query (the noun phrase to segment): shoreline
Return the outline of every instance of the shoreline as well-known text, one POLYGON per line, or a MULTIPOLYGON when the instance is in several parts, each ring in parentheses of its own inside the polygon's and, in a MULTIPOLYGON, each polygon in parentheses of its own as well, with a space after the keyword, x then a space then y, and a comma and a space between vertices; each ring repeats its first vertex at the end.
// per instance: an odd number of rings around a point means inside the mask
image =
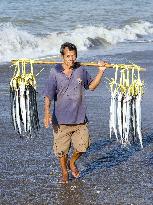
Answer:
MULTIPOLYGON (((81 61, 81 60, 84 61, 86 59, 88 59, 89 62, 94 60, 92 59, 95 58, 97 59, 97 57, 99 58, 103 56, 105 58, 106 56, 106 58, 122 56, 127 56, 133 58, 135 56, 139 56, 139 54, 143 56, 146 56, 146 54, 151 56, 153 53, 153 49, 139 50, 131 50, 127 52, 123 52, 123 54, 119 48, 120 52, 114 53, 108 51, 104 53, 100 51, 103 51, 103 48, 97 49, 96 47, 95 49, 91 49, 87 51, 78 51, 78 61, 82 62, 81 61), (103 54, 98 54, 101 53, 103 54), (91 57, 91 61, 90 59, 91 57)), ((12 66, 11 61, 7 62, 1 62, 0 65, 0 69, 1 71, 2 67, 8 66, 12 66)), ((56 55, 56 58, 55 57, 55 55, 51 55, 51 57, 49 58, 55 58, 55 60, 60 61, 60 56, 58 55, 56 55)), ((36 60, 40 59, 41 60, 45 59, 45 57, 39 57, 41 58, 36 58, 36 60)), ((121 62, 126 64, 127 59, 123 59, 125 60, 125 62, 121 62)), ((46 60, 48 59, 49 55, 45 56, 47 57, 46 60)), ((135 62, 130 62, 132 63, 134 63, 135 62)), ((53 61, 55 61, 54 60, 50 60, 53 61)), ((30 59, 30 58, 26 58, 29 59, 30 59)), ((33 61, 33 58, 31 58, 32 59, 33 61)), ((128 60, 130 61, 130 59, 128 60)), ((128 63, 130 63, 129 61, 128 63)), ((43 64, 42 66, 44 66, 43 64)), ((35 60, 35 57, 34 59, 35 60)))

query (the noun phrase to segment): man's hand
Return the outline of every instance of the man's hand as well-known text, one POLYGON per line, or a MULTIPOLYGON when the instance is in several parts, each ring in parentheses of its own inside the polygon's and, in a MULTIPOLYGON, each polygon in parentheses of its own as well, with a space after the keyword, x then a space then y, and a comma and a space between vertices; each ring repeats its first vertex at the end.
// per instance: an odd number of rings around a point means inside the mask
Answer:
POLYGON ((44 115, 44 124, 45 128, 48 128, 51 123, 52 125, 52 118, 50 113, 48 113, 44 115))
POLYGON ((99 66, 98 67, 99 71, 103 71, 104 72, 106 68, 106 65, 109 64, 105 61, 99 61, 98 64, 99 66))

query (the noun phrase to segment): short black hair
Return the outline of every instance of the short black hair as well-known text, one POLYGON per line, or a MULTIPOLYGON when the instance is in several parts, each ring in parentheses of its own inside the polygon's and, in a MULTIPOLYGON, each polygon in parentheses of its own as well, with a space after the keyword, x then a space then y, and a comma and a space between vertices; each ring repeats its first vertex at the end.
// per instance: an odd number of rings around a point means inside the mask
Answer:
POLYGON ((77 56, 77 49, 75 45, 71 43, 67 42, 66 42, 62 44, 60 50, 61 55, 64 55, 64 50, 66 47, 71 51, 73 51, 74 50, 76 54, 76 58, 77 56))

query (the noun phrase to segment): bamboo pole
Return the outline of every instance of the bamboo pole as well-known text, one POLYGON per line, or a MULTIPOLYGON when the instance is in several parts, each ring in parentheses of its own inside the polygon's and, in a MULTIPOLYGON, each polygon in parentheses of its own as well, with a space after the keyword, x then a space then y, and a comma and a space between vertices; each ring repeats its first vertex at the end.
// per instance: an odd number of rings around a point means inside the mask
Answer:
MULTIPOLYGON (((63 64, 63 62, 49 61, 41 61, 37 60, 23 59, 15 59, 11 61, 13 65, 14 64, 18 62, 21 63, 25 62, 24 63, 28 64, 32 63, 37 64, 47 64, 51 65, 58 64, 63 64)), ((133 69, 141 71, 145 71, 145 69, 137 65, 131 64, 126 65, 124 64, 111 64, 107 63, 106 62, 105 67, 110 68, 115 68, 117 65, 119 69, 125 69, 127 66, 127 68, 132 70, 133 69)), ((81 66, 88 66, 99 67, 100 65, 98 63, 94 62, 79 62, 77 63, 81 66)))

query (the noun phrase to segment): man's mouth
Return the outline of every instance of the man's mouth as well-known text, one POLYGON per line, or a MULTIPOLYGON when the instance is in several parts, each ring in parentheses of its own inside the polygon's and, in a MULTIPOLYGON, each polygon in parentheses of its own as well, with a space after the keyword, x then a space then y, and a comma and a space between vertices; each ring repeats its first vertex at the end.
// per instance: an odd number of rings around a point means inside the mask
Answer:
POLYGON ((72 61, 69 61, 70 64, 74 64, 76 62, 72 61))

